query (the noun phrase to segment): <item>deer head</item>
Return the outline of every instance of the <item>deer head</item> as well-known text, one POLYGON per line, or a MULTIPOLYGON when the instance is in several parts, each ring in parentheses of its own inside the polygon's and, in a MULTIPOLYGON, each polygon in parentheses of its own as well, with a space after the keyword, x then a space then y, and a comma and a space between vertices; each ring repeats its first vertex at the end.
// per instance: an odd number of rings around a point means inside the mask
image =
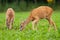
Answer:
POLYGON ((24 22, 21 22, 20 26, 20 30, 23 30, 26 24, 26 21, 22 21, 24 22))

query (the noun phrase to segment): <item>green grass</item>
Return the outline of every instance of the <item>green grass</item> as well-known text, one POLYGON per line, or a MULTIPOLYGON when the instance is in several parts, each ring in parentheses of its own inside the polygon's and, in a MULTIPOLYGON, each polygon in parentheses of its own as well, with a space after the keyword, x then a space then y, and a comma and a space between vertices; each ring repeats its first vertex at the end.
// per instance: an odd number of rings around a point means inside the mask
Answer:
POLYGON ((19 30, 20 26, 19 28, 21 22, 25 20, 29 15, 30 12, 16 12, 15 14, 15 18, 13 28, 12 30, 7 30, 7 28, 5 24, 5 12, 1 14, 0 12, 0 40, 60 40, 60 12, 58 11, 54 11, 53 15, 52 16, 53 19, 56 24, 58 31, 55 31, 53 27, 51 27, 51 31, 49 33, 48 30, 48 25, 49 27, 48 21, 44 19, 39 21, 38 24, 37 28, 38 26, 38 30, 37 31, 33 31, 32 29, 32 25, 31 22, 27 25, 23 31, 21 31, 19 30))

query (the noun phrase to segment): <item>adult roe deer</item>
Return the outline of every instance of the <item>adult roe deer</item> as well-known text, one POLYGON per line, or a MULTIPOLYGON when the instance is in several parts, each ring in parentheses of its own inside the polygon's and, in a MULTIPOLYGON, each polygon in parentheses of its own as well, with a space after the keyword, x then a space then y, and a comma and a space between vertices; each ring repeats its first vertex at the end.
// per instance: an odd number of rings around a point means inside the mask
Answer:
POLYGON ((6 27, 7 25, 8 29, 11 29, 13 25, 14 17, 14 10, 12 8, 8 8, 6 14, 6 27))
MULTIPOLYGON (((38 24, 37 23, 39 20, 44 18, 47 19, 50 25, 54 26, 54 29, 57 30, 56 26, 51 17, 52 15, 53 9, 47 6, 41 6, 32 10, 30 15, 25 21, 20 24, 20 30, 23 30, 26 25, 31 21, 32 21, 32 27, 34 31, 34 26, 38 24)), ((50 31, 50 26, 49 29, 50 31)))

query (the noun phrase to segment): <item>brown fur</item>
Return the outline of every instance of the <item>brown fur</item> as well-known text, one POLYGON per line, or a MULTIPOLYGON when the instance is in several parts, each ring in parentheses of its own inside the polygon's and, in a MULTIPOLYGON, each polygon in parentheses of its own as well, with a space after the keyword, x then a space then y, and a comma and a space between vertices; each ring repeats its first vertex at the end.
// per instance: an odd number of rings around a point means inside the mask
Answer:
MULTIPOLYGON (((20 30, 24 30, 23 29, 25 26, 26 25, 31 21, 32 21, 32 26, 34 31, 34 26, 38 24, 37 23, 40 19, 44 19, 44 18, 48 20, 50 25, 53 25, 56 31, 56 27, 55 24, 52 20, 51 16, 52 16, 53 9, 47 6, 41 6, 32 10, 30 15, 27 20, 22 23, 21 22, 21 26, 20 30)), ((49 29, 50 31, 50 28, 49 29)))
POLYGON ((11 29, 13 24, 14 18, 14 10, 12 8, 8 8, 6 14, 6 27, 7 25, 8 29, 11 29))

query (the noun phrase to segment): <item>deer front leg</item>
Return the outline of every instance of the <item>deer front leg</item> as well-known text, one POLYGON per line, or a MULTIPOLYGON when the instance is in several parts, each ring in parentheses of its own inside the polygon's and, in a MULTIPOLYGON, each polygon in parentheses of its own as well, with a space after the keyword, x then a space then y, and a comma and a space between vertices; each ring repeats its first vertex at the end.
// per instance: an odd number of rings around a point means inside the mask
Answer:
POLYGON ((33 30, 37 30, 37 23, 39 19, 37 17, 32 23, 32 28, 33 30))
POLYGON ((6 25, 9 30, 10 22, 9 24, 9 19, 6 19, 6 25))
POLYGON ((11 20, 11 24, 13 27, 14 18, 12 18, 11 20))
POLYGON ((10 24, 9 29, 12 29, 14 19, 13 17, 10 21, 10 24))
POLYGON ((6 19, 6 26, 8 26, 8 19, 6 19))

